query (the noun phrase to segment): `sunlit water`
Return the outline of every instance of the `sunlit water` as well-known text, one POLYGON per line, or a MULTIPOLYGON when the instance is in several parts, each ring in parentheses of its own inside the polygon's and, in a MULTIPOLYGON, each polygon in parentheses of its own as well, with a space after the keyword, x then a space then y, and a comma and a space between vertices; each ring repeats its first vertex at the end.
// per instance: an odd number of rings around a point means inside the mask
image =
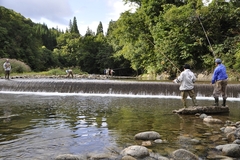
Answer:
MULTIPOLYGON (((34 93, 28 92, 0 92, 0 159, 6 160, 25 159, 52 159, 61 154, 73 154, 104 153, 113 150, 120 151, 128 146, 137 144, 141 146, 141 141, 134 140, 134 135, 140 132, 147 131, 156 131, 161 135, 161 139, 165 140, 169 143, 159 144, 155 144, 148 148, 164 156, 168 157, 170 153, 177 149, 182 148, 188 149, 202 158, 206 158, 209 153, 215 151, 213 147, 227 142, 222 141, 222 134, 219 129, 225 124, 219 125, 210 125, 203 123, 203 120, 194 115, 181 115, 173 114, 172 111, 182 107, 179 97, 171 96, 124 95, 94 94, 34 93), (182 136, 200 140, 200 144, 192 144, 182 140, 182 136), (206 133, 211 133, 211 135, 206 135, 206 133)), ((212 115, 214 118, 218 118, 224 121, 229 120, 236 122, 239 121, 240 113, 240 102, 238 99, 230 98, 227 103, 230 108, 230 114, 212 115)), ((214 102, 211 97, 198 98, 199 105, 210 105, 214 102)))

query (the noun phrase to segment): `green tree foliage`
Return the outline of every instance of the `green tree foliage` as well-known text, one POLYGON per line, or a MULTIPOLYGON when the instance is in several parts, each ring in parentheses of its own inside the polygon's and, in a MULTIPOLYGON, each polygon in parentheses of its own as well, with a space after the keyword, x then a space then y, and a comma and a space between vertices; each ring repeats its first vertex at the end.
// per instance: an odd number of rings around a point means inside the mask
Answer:
POLYGON ((239 25, 239 21, 238 8, 235 1, 234 2, 228 2, 215 0, 208 6, 204 6, 201 0, 175 1, 143 1, 125 0, 126 3, 136 3, 140 6, 134 14, 130 14, 125 12, 117 22, 118 26, 112 33, 117 33, 119 37, 115 36, 120 40, 115 40, 119 46, 122 46, 118 52, 131 62, 132 67, 135 69, 140 66, 144 69, 145 72, 159 72, 166 71, 175 74, 176 70, 181 68, 184 63, 189 63, 196 69, 211 69, 213 66, 213 60, 215 57, 219 57, 225 60, 228 67, 233 69, 231 61, 236 61, 234 57, 236 50, 236 43, 239 25), (143 39, 146 38, 154 44, 155 51, 151 49, 143 39), (142 25, 144 29, 138 30, 138 24, 134 22, 142 18, 142 25), (142 51, 146 49, 145 54, 149 52, 148 56, 141 58, 144 54, 135 52, 139 49, 142 51), (123 39, 127 42, 122 44, 120 43, 123 39), (139 46, 137 46, 138 42, 141 42, 139 46), (134 31, 130 29, 134 27, 134 31), (206 30, 206 34, 204 33, 204 29, 206 30), (138 34, 134 34, 135 30, 138 34), (124 30, 128 33, 123 33, 124 30), (209 38, 209 44, 207 38, 209 38), (201 25, 202 22, 203 28, 201 25))
POLYGON ((33 26, 35 25, 30 19, 26 19, 19 14, 11 10, 9 10, 1 6, 0 7, 0 13, 1 17, 0 26, 1 35, 0 40, 2 42, 0 52, 3 53, 1 56, 18 59, 28 64, 33 70, 37 70, 37 66, 38 64, 36 61, 35 57, 38 56, 38 47, 40 46, 41 42, 34 31, 33 26))
POLYGON ((69 27, 64 32, 54 28, 49 29, 46 24, 36 24, 17 13, 0 6, 0 58, 10 58, 19 60, 24 62, 31 67, 32 70, 37 71, 47 70, 50 68, 78 68, 84 72, 100 74, 106 68, 111 68, 117 71, 128 69, 126 75, 133 74, 132 69, 135 70, 135 74, 141 74, 145 73, 156 74, 167 71, 174 76, 184 63, 188 63, 195 69, 200 70, 213 69, 214 66, 213 59, 217 57, 222 58, 228 69, 239 72, 240 61, 239 54, 240 47, 239 43, 240 35, 240 16, 239 1, 233 0, 226 2, 223 0, 214 0, 206 7, 201 0, 123 0, 124 3, 137 5, 138 7, 134 13, 127 11, 121 14, 120 18, 116 21, 110 21, 106 35, 104 35, 101 21, 96 29, 96 35, 89 27, 83 37, 79 32, 76 17, 70 20, 69 27))
POLYGON ((114 31, 112 31, 112 37, 117 37, 117 39, 111 39, 116 42, 114 46, 118 46, 116 52, 115 56, 122 56, 131 62, 131 67, 135 70, 139 72, 140 74, 145 72, 154 74, 158 72, 159 68, 158 69, 159 60, 158 60, 154 50, 154 46, 153 37, 151 32, 151 28, 155 25, 158 17, 163 10, 162 5, 166 3, 165 1, 153 1, 155 0, 145 1, 124 1, 127 2, 136 3, 139 7, 135 13, 132 13, 128 11, 122 14, 120 18, 116 23, 117 27, 114 28, 114 31))
POLYGON ((144 15, 134 13, 126 12, 122 14, 120 18, 116 23, 114 27, 113 31, 111 31, 111 35, 108 37, 112 40, 109 42, 113 45, 116 52, 115 57, 119 57, 123 56, 127 60, 131 61, 131 67, 135 70, 141 70, 145 68, 146 66, 146 62, 150 59, 148 58, 151 54, 151 50, 149 50, 149 48, 154 47, 149 44, 148 39, 150 33, 144 22, 144 15))
POLYGON ((57 44, 56 39, 60 34, 61 32, 56 30, 56 29, 52 28, 54 29, 49 29, 46 24, 38 24, 34 26, 35 31, 37 35, 38 35, 42 42, 42 45, 46 47, 48 49, 53 51, 53 50, 56 46, 57 44))
POLYGON ((56 37, 62 33, 54 29, 50 29, 44 24, 37 24, 33 23, 30 19, 26 19, 21 15, 11 10, 9 10, 3 7, 0 7, 0 14, 1 18, 0 25, 0 33, 1 37, 0 38, 1 44, 0 53, 2 53, 0 56, 3 57, 13 58, 24 62, 30 66, 32 70, 37 71, 46 70, 46 69, 54 67, 58 65, 58 60, 53 56, 52 51, 56 46, 56 37))
POLYGON ((75 33, 71 33, 67 32, 65 33, 60 35, 57 39, 57 49, 54 50, 54 54, 59 56, 59 63, 60 61, 62 68, 63 66, 70 67, 72 66, 75 67, 77 66, 78 55, 80 51, 79 49, 81 37, 77 36, 75 33))
POLYGON ((195 13, 191 5, 186 5, 179 7, 174 6, 176 5, 165 5, 165 9, 164 14, 160 17, 159 21, 155 27, 153 27, 153 31, 154 39, 156 44, 156 48, 160 51, 157 53, 157 57, 161 62, 158 66, 161 67, 161 70, 167 70, 172 73, 168 68, 175 70, 181 66, 185 63, 190 63, 193 67, 200 59, 201 50, 198 49, 201 48, 201 38, 197 37, 195 30, 195 26, 202 32, 201 28, 197 26, 199 26, 197 19, 193 18, 195 13))

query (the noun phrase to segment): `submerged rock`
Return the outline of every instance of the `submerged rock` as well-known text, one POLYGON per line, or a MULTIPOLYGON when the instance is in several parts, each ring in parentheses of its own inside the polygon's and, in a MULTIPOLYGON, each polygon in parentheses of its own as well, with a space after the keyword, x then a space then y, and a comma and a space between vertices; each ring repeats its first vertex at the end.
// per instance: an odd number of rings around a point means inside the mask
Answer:
POLYGON ((161 138, 160 134, 154 131, 145 131, 147 132, 142 132, 135 135, 134 138, 138 140, 151 140, 160 139, 161 138))
POLYGON ((187 150, 183 149, 179 149, 175 151, 172 153, 172 158, 174 158, 174 160, 199 160, 199 157, 194 154, 191 152, 187 150))
POLYGON ((87 157, 78 156, 80 155, 67 154, 63 154, 58 156, 54 159, 57 160, 85 160, 86 158, 87 157))

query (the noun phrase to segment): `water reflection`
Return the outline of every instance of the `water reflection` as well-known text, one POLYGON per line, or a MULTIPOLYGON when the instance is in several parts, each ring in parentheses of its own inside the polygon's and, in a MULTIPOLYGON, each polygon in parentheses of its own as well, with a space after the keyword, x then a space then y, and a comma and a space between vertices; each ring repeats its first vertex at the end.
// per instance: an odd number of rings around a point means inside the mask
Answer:
MULTIPOLYGON (((140 132, 153 130, 159 133, 168 143, 160 144, 155 144, 149 148, 156 152, 166 156, 173 151, 180 148, 185 148, 202 157, 206 157, 207 150, 213 146, 222 143, 222 135, 219 131, 220 125, 212 125, 204 124, 201 119, 193 115, 180 115, 172 114, 172 110, 182 107, 179 99, 168 97, 160 98, 126 97, 92 96, 83 96, 71 95, 65 96, 22 94, 0 94, 0 147, 1 153, 0 158, 6 159, 50 159, 55 157, 60 154, 72 153, 73 154, 85 154, 91 152, 105 152, 113 148, 122 149, 127 146, 137 144, 141 145, 141 141, 134 140, 134 135, 140 132), (192 143, 192 139, 199 140, 199 144, 192 143)), ((229 101, 230 113, 225 115, 212 115, 224 121, 228 120, 237 121, 240 116, 239 110, 240 106, 240 101, 229 101)), ((200 104, 210 105, 213 100, 199 100, 200 104)))

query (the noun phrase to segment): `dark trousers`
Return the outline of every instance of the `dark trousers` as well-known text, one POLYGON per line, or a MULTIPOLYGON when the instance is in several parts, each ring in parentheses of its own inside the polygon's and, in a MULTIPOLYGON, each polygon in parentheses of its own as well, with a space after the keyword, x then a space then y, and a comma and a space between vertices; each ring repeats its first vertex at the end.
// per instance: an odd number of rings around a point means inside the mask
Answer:
POLYGON ((73 72, 71 71, 69 71, 67 77, 70 77, 70 74, 73 79, 73 72))
POLYGON ((213 97, 215 98, 219 98, 217 97, 222 96, 223 99, 227 99, 227 88, 228 80, 219 80, 218 82, 217 80, 214 86, 213 97))
POLYGON ((181 100, 183 104, 183 107, 186 108, 187 106, 187 100, 186 100, 188 96, 191 98, 194 106, 197 106, 197 103, 195 94, 193 89, 191 90, 182 90, 181 93, 181 100))
POLYGON ((10 71, 5 71, 5 79, 9 79, 10 75, 10 71))

